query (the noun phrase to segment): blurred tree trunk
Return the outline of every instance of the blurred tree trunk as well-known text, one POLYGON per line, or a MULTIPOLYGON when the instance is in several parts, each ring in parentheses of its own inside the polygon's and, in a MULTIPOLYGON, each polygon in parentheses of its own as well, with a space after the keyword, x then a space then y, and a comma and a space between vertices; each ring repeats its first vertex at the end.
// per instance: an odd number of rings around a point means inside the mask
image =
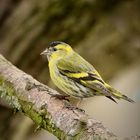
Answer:
POLYGON ((0 52, 13 63, 25 71, 31 74, 35 77, 41 81, 46 82, 50 79, 44 76, 48 72, 45 62, 41 60, 39 54, 43 49, 47 47, 48 42, 55 40, 61 40, 66 42, 70 44, 75 47, 78 47, 78 51, 84 56, 97 66, 101 72, 104 71, 103 76, 108 78, 112 77, 110 76, 117 71, 125 65, 134 61, 139 55, 140 50, 139 49, 140 42, 139 40, 140 34, 139 36, 140 30, 139 26, 140 20, 140 6, 139 8, 140 2, 139 0, 130 1, 128 0, 105 0, 107 1, 101 0, 96 1, 94 0, 80 0, 76 1, 72 0, 65 1, 65 0, 29 0, 0 0, 0 52), (104 65, 107 66, 102 68, 101 62, 102 64, 102 58, 104 58, 104 65), (87 48, 88 55, 84 52, 85 48, 87 48), (110 63, 113 65, 109 70, 107 69, 110 65, 110 63))
POLYGON ((92 0, 91 1, 81 0, 76 1, 72 0, 65 1, 65 0, 54 1, 46 0, 29 0, 31 1, 25 0, 18 1, 12 0, 2 0, 0 7, 6 7, 1 9, 0 22, 0 43, 1 51, 9 60, 22 69, 30 73, 34 76, 39 78, 39 76, 42 81, 46 81, 46 79, 41 79, 44 77, 43 74, 45 64, 41 60, 39 56, 39 52, 41 52, 47 45, 49 41, 56 40, 61 40, 75 45, 79 43, 83 40, 100 17, 101 16, 108 13, 122 1, 108 0, 105 2, 101 0, 96 1, 92 0))

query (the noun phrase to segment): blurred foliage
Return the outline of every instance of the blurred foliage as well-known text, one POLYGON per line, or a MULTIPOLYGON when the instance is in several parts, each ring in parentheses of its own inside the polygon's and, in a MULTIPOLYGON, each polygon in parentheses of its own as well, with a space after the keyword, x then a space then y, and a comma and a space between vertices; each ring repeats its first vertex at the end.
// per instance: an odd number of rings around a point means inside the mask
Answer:
MULTIPOLYGON (((59 40, 64 41, 72 46, 78 52, 95 66, 96 68, 106 80, 111 79, 115 74, 123 69, 127 66, 131 64, 140 62, 140 1, 138 0, 91 0, 76 0, 78 1, 70 0, 9 0, 0 0, 0 51, 4 56, 18 67, 24 71, 32 75, 40 81, 45 83, 49 82, 49 75, 47 66, 47 62, 42 59, 39 54, 47 47, 48 42, 55 40, 59 40)), ((2 134, 5 129, 1 127, 3 125, 0 125, 0 134, 2 134)), ((8 110, 7 119, 9 115, 9 108, 8 110)), ((0 117, 0 122, 3 121, 0 117)), ((0 114, 3 112, 0 110, 0 114)))

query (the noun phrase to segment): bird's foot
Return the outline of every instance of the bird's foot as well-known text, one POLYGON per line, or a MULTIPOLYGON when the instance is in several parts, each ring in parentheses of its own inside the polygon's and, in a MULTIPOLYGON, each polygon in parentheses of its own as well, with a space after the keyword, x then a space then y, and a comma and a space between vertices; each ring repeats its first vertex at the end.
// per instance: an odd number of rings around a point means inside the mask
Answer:
POLYGON ((71 96, 67 95, 55 94, 50 96, 61 100, 65 100, 69 101, 69 99, 67 99, 71 96))
POLYGON ((78 106, 73 106, 67 103, 65 103, 65 107, 71 110, 77 110, 82 112, 86 112, 82 109, 77 107, 78 106))

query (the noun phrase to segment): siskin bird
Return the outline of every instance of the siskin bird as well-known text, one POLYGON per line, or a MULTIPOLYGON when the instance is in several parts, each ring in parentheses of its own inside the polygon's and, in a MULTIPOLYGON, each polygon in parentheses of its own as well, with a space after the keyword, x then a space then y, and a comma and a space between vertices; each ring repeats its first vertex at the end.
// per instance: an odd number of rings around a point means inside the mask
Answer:
POLYGON ((113 98, 122 99, 123 99, 130 102, 134 102, 134 101, 113 88, 103 80, 99 74, 94 67, 78 54, 71 48, 71 46, 63 42, 59 41, 54 41, 49 44, 49 47, 40 54, 46 56, 49 62, 49 69, 51 78, 53 82, 56 86, 67 94, 74 97, 81 98, 86 98, 96 96, 104 96, 110 99, 115 102, 117 101, 113 98))

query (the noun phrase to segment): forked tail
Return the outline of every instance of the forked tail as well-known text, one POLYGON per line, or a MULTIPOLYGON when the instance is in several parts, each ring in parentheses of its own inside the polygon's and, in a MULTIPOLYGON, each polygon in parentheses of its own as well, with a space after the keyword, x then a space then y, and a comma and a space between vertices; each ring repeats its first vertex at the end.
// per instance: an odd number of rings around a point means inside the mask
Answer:
POLYGON ((136 102, 135 101, 125 95, 122 94, 118 91, 113 88, 107 84, 106 85, 107 89, 112 93, 112 96, 118 99, 123 99, 132 103, 136 102))

